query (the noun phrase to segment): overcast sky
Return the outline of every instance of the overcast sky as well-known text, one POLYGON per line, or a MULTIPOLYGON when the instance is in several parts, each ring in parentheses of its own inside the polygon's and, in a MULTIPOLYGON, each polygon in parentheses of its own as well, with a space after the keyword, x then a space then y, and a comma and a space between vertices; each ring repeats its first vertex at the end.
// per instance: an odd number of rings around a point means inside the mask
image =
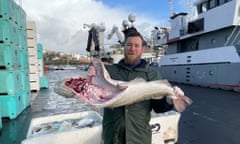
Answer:
MULTIPOLYGON (((94 23, 99 24, 103 22, 106 27, 104 34, 106 38, 109 33, 113 25, 117 25, 122 30, 122 20, 127 20, 129 14, 134 14, 136 17, 135 27, 146 37, 150 37, 150 32, 154 26, 165 26, 169 25, 168 20, 170 14, 168 0, 22 0, 22 5, 23 8, 27 14, 27 19, 36 22, 37 36, 38 43, 42 43, 44 49, 68 53, 76 53, 85 54, 85 51, 87 43, 88 29, 83 29, 83 24, 90 24, 94 23)), ((186 12, 188 6, 185 4, 190 0, 174 0, 174 11, 179 12, 186 12)), ((112 40, 104 40, 106 50, 110 44, 117 43, 116 36, 115 35, 112 40)), ((15 1, 20 2, 21 0, 17 0, 15 1)))

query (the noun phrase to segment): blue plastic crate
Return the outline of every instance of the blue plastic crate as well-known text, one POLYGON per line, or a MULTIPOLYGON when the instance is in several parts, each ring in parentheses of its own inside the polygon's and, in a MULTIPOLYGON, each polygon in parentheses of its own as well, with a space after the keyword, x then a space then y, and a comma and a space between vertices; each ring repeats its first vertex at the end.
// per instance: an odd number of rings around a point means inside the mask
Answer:
POLYGON ((0 18, 3 19, 10 20, 16 22, 17 20, 17 9, 18 5, 13 1, 15 0, 0 0, 0 18))
POLYGON ((0 96, 1 107, 1 111, 2 117, 4 117, 12 119, 16 118, 24 109, 23 94, 24 96, 23 92, 19 92, 19 93, 8 95, 4 95, 0 96))
POLYGON ((30 107, 31 101, 31 92, 29 88, 28 90, 24 90, 23 93, 23 105, 24 109, 28 107, 29 105, 30 107))
POLYGON ((18 48, 16 47, 18 46, 12 45, 6 45, 0 44, 0 68, 3 69, 15 69, 19 67, 20 67, 20 52, 18 48))
POLYGON ((18 36, 18 44, 19 46, 25 48, 23 47, 28 47, 27 42, 27 34, 26 30, 20 30, 19 28, 18 33, 19 33, 18 36))
POLYGON ((43 59, 43 52, 42 49, 43 51, 42 44, 38 43, 37 45, 37 49, 38 59, 43 59))
POLYGON ((28 51, 26 50, 21 48, 20 51, 19 56, 20 54, 19 58, 20 56, 20 62, 19 60, 20 64, 20 69, 23 70, 29 71, 29 66, 28 51))
POLYGON ((1 95, 5 95, 14 94, 22 90, 22 86, 21 83, 22 79, 21 78, 21 74, 19 70, 10 71, 6 70, 0 70, 0 78, 1 82, 0 87, 0 98, 1 96, 1 95))
POLYGON ((21 84, 22 82, 21 86, 22 84, 22 88, 24 91, 28 91, 29 90, 30 92, 30 81, 29 72, 25 71, 21 71, 21 84))
POLYGON ((27 26, 26 22, 27 24, 26 16, 26 12, 20 7, 18 7, 17 10, 17 22, 19 29, 24 30, 26 30, 26 24, 27 26))
POLYGON ((21 77, 21 83, 20 85, 22 86, 23 98, 23 102, 24 108, 28 107, 30 105, 31 101, 31 96, 30 83, 29 76, 29 72, 24 71, 20 71, 21 77))
POLYGON ((1 134, 2 124, 2 120, 1 107, 1 100, 0 103, 0 132, 1 134))
POLYGON ((43 76, 44 77, 40 77, 40 88, 49 88, 49 83, 48 78, 43 76))
POLYGON ((0 20, 0 44, 17 44, 19 42, 18 35, 19 34, 18 31, 17 25, 10 21, 0 20))

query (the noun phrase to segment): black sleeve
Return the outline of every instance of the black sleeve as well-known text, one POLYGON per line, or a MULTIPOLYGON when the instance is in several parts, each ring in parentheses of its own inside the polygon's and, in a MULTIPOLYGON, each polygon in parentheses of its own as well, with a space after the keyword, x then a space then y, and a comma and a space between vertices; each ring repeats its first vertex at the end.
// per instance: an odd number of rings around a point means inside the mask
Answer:
POLYGON ((159 100, 155 99, 151 99, 150 102, 151 108, 157 113, 161 113, 169 111, 173 109, 175 107, 171 104, 168 104, 166 100, 166 97, 162 98, 164 99, 157 99, 159 100))

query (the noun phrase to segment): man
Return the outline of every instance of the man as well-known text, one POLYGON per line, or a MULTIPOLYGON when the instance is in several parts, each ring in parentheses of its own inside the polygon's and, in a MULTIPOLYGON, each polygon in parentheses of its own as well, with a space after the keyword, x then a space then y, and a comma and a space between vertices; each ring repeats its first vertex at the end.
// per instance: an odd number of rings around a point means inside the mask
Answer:
MULTIPOLYGON (((165 112, 171 110, 173 106, 170 99, 166 98, 159 100, 148 100, 133 104, 111 109, 107 108, 104 109, 103 122, 103 143, 106 144, 151 144, 151 129, 149 123, 151 116, 151 112, 152 108, 155 112, 165 112)), ((110 65, 106 66, 109 73, 112 79, 123 81, 129 81, 139 77, 143 78, 148 81, 160 79, 158 72, 153 70, 147 63, 145 60, 141 59, 142 54, 145 52, 145 42, 142 36, 137 32, 133 32, 128 34, 125 41, 124 46, 124 58, 117 64, 110 65)))

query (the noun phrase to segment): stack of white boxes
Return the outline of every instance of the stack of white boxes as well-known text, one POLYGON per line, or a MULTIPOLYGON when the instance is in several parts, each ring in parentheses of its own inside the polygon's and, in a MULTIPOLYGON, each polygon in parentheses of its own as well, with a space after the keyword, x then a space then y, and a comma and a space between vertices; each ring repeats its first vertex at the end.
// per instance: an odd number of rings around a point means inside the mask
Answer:
POLYGON ((36 30, 36 26, 35 22, 32 21, 28 21, 27 24, 27 37, 28 47, 28 51, 29 57, 28 55, 29 61, 29 71, 30 83, 30 87, 32 92, 35 92, 39 91, 40 87, 39 82, 39 67, 38 54, 37 47, 36 30))

